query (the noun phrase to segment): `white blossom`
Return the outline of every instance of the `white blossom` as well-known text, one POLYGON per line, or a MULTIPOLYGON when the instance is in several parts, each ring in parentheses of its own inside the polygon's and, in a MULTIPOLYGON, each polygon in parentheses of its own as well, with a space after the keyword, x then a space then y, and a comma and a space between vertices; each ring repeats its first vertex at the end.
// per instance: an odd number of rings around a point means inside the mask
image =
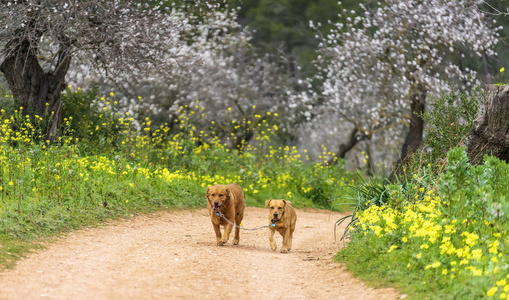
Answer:
MULTIPOLYGON (((476 57, 495 56, 494 47, 498 40, 497 30, 490 27, 491 23, 476 6, 483 2, 479 0, 431 0, 427 1, 409 0, 384 0, 371 10, 364 9, 361 13, 359 25, 348 21, 344 24, 338 22, 322 42, 321 52, 322 56, 317 62, 324 78, 322 86, 323 104, 316 108, 322 115, 316 122, 326 122, 339 128, 356 128, 366 136, 376 142, 375 147, 379 147, 382 152, 390 145, 393 151, 397 151, 397 147, 408 126, 407 120, 411 114, 409 100, 413 87, 420 86, 428 96, 435 96, 449 89, 452 82, 457 88, 479 85, 476 71, 461 68, 457 63, 457 57, 463 58, 465 54, 476 57)), ((342 139, 334 139, 335 144, 342 143, 342 139)))

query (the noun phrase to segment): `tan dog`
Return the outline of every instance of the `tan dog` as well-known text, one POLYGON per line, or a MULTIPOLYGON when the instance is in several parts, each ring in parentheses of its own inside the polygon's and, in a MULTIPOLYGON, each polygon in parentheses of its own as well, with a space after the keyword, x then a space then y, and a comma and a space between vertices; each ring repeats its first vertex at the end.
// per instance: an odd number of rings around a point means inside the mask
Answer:
POLYGON ((291 250, 292 246, 292 240, 297 218, 296 211, 292 206, 290 201, 282 200, 278 200, 270 199, 265 202, 265 206, 269 208, 269 221, 271 225, 269 228, 269 240, 271 248, 274 251, 278 248, 274 239, 274 234, 276 230, 282 235, 283 239, 283 243, 281 253, 286 253, 291 250))
MULTIPOLYGON (((240 225, 243 219, 245 206, 245 199, 241 187, 234 183, 227 185, 219 185, 209 186, 206 193, 208 209, 216 236, 216 241, 217 245, 221 246, 227 243, 230 234, 232 230, 233 226, 220 216, 222 214, 229 220, 237 225, 240 225), (224 231, 221 236, 220 225, 224 225, 224 231)), ((233 245, 238 245, 239 241, 239 228, 236 227, 235 232, 235 236, 233 240, 233 245)))

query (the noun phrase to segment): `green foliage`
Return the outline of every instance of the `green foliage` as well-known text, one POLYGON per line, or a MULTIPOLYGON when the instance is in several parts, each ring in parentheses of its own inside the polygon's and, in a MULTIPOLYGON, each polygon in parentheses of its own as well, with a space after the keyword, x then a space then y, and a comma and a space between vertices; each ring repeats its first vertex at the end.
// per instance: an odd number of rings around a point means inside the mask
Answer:
POLYGON ((18 109, 20 107, 16 107, 15 102, 12 95, 7 90, 0 88, 0 95, 2 95, 0 98, 0 106, 3 111, 10 115, 14 115, 14 110, 18 109))
POLYGON ((66 132, 63 133, 66 135, 72 135, 76 138, 83 139, 89 136, 91 122, 98 119, 100 114, 100 110, 97 104, 99 98, 96 86, 90 90, 84 91, 80 89, 73 91, 68 87, 61 96, 63 116, 66 120, 66 122, 71 119, 69 125, 64 124, 66 132))
POLYGON ((124 122, 129 116, 120 117, 118 102, 114 100, 112 93, 107 97, 99 97, 97 86, 85 91, 80 89, 72 91, 69 87, 61 96, 63 116, 62 132, 64 136, 71 137, 81 142, 83 147, 97 149, 94 151, 106 150, 107 147, 119 147, 120 131, 132 125, 130 121, 124 122))
POLYGON ((352 191, 352 196, 347 196, 341 197, 353 202, 347 203, 339 203, 344 205, 348 205, 352 207, 352 213, 336 221, 335 228, 335 239, 336 237, 336 229, 344 222, 348 222, 340 240, 343 240, 348 237, 355 225, 359 220, 357 214, 365 210, 374 205, 376 206, 380 206, 388 204, 389 198, 387 192, 387 183, 385 179, 378 177, 374 177, 369 180, 360 180, 355 184, 349 185, 352 191))
POLYGON ((465 145, 468 136, 473 125, 473 122, 484 99, 484 93, 479 87, 469 93, 452 91, 444 93, 438 98, 432 99, 430 103, 430 112, 424 113, 422 116, 427 125, 424 131, 424 144, 432 149, 426 159, 432 162, 445 158, 449 149, 458 146, 465 145))
MULTIPOLYGON (((493 297, 506 299, 509 289, 509 270, 506 265, 509 260, 509 218, 507 214, 509 203, 507 196, 509 192, 509 165, 493 157, 485 157, 483 165, 471 166, 464 148, 454 148, 449 151, 446 169, 437 174, 424 167, 404 181, 384 186, 384 194, 389 198, 379 205, 368 206, 356 214, 357 218, 350 242, 346 248, 336 257, 347 264, 349 269, 363 278, 376 281, 380 284, 393 284, 409 295, 411 299, 481 299, 493 297)), ((358 201, 365 201, 362 193, 358 201)))

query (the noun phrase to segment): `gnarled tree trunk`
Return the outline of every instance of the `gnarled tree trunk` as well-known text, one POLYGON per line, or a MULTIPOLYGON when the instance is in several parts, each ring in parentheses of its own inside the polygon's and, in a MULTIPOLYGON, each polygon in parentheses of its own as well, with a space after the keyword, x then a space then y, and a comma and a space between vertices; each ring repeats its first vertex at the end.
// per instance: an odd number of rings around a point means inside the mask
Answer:
POLYGON ((486 154, 494 156, 509 163, 509 86, 486 85, 486 97, 484 110, 482 114, 477 117, 474 121, 468 149, 468 156, 472 164, 481 164, 484 154, 486 154))
POLYGON ((0 64, 0 71, 4 73, 11 91, 19 106, 23 108, 23 114, 36 114, 45 119, 47 126, 44 132, 46 139, 52 140, 59 136, 62 119, 62 114, 61 93, 65 88, 65 75, 68 70, 70 62, 70 56, 68 52, 68 47, 61 46, 59 53, 58 62, 53 71, 44 72, 37 59, 36 50, 31 46, 29 41, 25 40, 14 39, 10 44, 6 45, 5 53, 9 53, 0 64))

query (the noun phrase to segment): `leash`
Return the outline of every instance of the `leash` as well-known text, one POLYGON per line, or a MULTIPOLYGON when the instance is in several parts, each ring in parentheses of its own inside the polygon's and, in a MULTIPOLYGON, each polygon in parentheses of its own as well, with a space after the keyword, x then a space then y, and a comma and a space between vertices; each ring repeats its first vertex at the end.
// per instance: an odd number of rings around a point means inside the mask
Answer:
POLYGON ((253 231, 268 227, 273 226, 271 227, 275 227, 275 225, 276 224, 272 223, 269 225, 262 226, 254 228, 246 228, 242 227, 227 219, 222 212, 218 211, 215 212, 216 215, 221 217, 229 223, 237 228, 244 230, 253 231))

